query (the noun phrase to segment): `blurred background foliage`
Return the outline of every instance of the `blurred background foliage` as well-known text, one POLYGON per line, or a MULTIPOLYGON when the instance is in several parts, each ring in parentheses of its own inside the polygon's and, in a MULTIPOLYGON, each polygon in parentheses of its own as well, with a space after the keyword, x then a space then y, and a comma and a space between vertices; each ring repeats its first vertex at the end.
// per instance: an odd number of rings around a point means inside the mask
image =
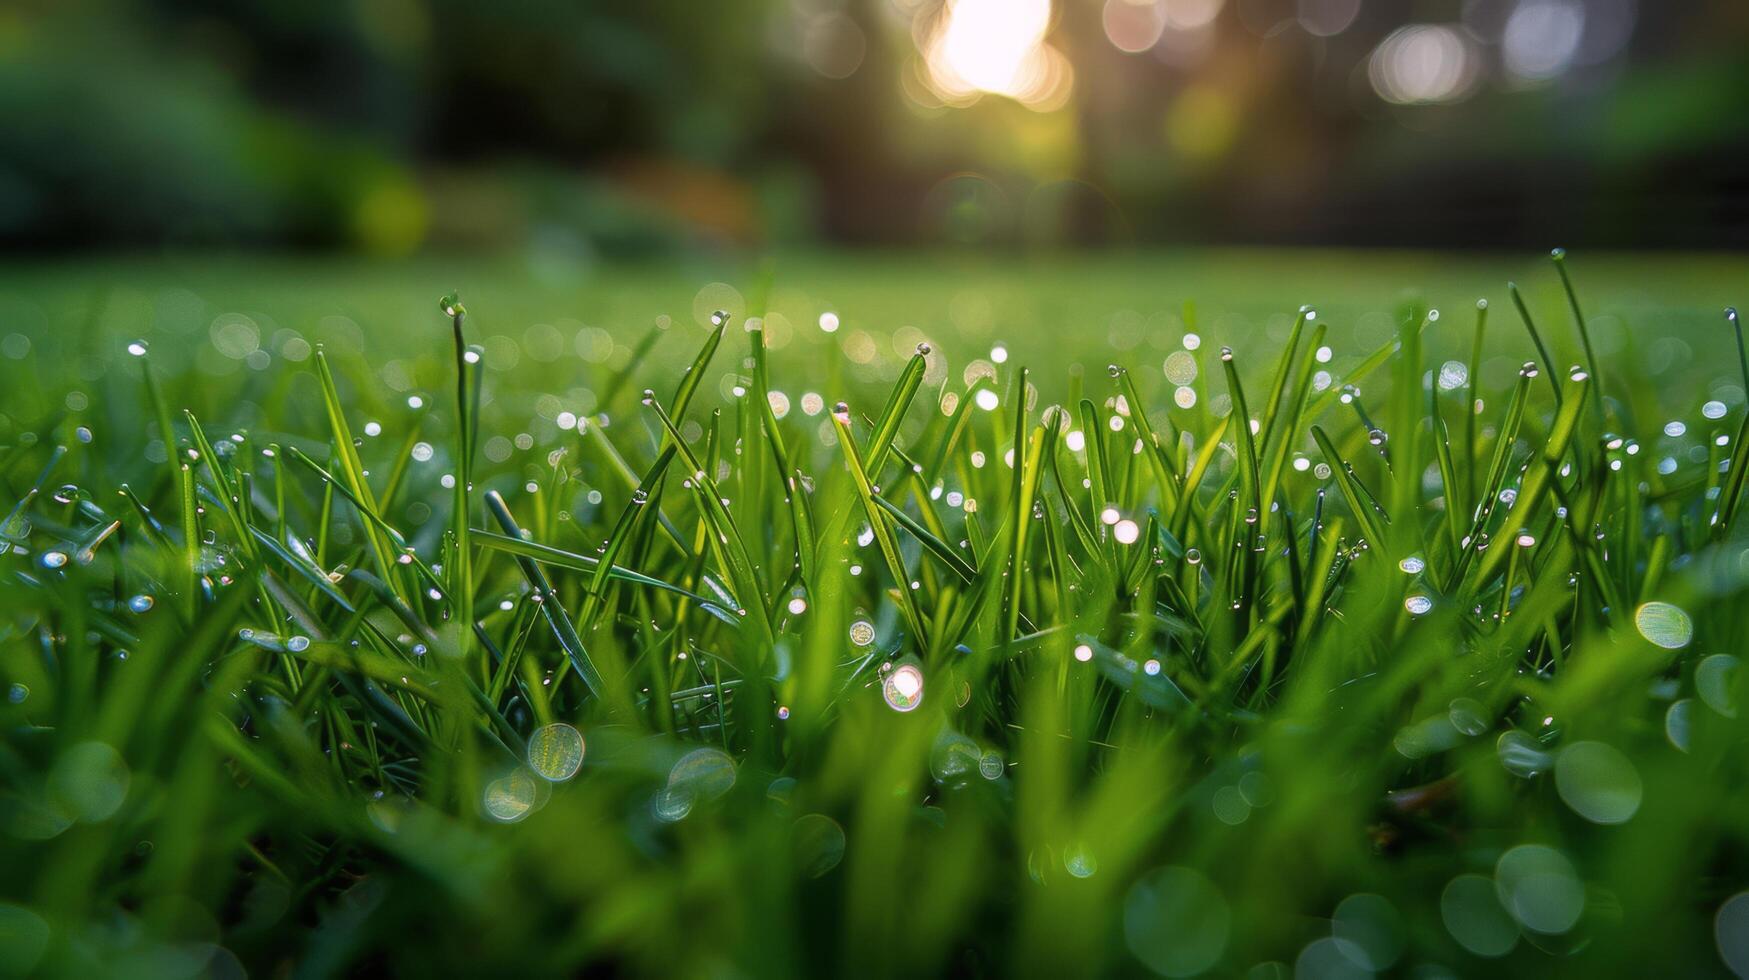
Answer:
POLYGON ((1180 242, 1467 245, 1739 245, 1749 242, 1749 119, 1735 109, 1749 85, 1749 7, 1737 0, 838 0, 650 0, 633 4, 532 0, 15 0, 0 10, 0 247, 16 250, 190 246, 340 248, 376 254, 477 247, 530 249, 562 261, 713 245, 965 243, 1038 246, 1180 242))

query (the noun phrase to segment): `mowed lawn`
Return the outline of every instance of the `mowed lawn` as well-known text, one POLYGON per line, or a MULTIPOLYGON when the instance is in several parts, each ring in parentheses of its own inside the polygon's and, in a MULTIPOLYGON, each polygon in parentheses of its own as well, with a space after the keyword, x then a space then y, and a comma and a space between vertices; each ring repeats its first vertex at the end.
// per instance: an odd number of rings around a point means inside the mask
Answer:
POLYGON ((1739 505, 1746 495, 1744 356, 1724 310, 1749 283, 1749 260, 1723 256, 1568 256, 1585 334, 1548 256, 1228 251, 1027 257, 948 253, 785 255, 765 261, 582 262, 576 255, 396 262, 218 256, 11 264, 0 270, 0 720, 0 961, 63 976, 496 971, 544 975, 617 968, 656 975, 983 974, 1307 977, 1695 973, 1749 969, 1745 676, 1737 657, 1749 563, 1739 505))

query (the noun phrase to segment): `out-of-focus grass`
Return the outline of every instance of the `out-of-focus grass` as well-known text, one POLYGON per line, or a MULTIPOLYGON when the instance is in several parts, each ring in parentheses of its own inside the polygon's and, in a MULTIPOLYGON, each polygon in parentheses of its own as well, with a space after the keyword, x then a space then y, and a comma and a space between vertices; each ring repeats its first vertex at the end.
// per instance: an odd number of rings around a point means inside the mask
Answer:
POLYGON ((1435 974, 1700 973, 1749 968, 1742 675, 1735 656, 1749 562, 1738 524, 1745 366, 1721 311, 1749 265, 1722 257, 1577 257, 1583 337, 1548 261, 1396 254, 1202 253, 1014 260, 938 256, 795 256, 764 264, 560 267, 547 258, 353 267, 315 260, 175 259, 0 269, 0 472, 7 552, 1 559, 0 968, 68 975, 457 970, 556 973, 602 963, 648 972, 1435 974), (1550 355, 1541 358, 1507 296, 1516 278, 1550 355), (1493 301, 1480 343, 1476 299, 1493 301))

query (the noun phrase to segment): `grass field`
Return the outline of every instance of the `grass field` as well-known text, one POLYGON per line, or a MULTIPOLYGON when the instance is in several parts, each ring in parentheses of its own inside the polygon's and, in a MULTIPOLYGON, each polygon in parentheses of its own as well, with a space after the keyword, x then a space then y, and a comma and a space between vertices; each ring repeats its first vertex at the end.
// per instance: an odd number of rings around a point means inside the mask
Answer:
POLYGON ((1740 523, 1749 357, 1723 311, 1749 283, 1749 259, 1726 256, 1459 257, 1400 253, 1222 252, 1025 259, 883 254, 625 266, 434 259, 393 266, 225 256, 0 267, 0 719, 0 973, 147 976, 469 972, 559 974, 593 968, 661 975, 931 974, 1352 976, 1749 975, 1749 732, 1738 653, 1749 546, 1740 523))

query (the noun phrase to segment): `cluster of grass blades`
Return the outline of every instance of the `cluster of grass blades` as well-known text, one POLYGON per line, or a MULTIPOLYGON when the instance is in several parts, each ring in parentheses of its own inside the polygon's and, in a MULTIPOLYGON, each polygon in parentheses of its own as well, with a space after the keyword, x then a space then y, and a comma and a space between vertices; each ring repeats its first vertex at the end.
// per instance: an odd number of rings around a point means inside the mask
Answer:
MULTIPOLYGON (((0 972, 148 976, 454 971, 568 973, 596 964, 653 973, 977 973, 1340 976, 1749 971, 1749 787, 1736 637, 1749 558, 1741 517, 1749 411, 1667 423, 1707 433, 1697 460, 1648 453, 1649 380, 1631 361, 1599 364, 1563 254, 1555 253, 1572 327, 1539 324, 1511 286, 1524 336, 1493 323, 1486 344, 1536 353, 1503 389, 1481 384, 1486 303, 1470 323, 1404 306, 1396 335, 1332 373, 1326 321, 1304 307, 1279 350, 1204 350, 1191 332, 1160 373, 1116 364, 1051 405, 1006 356, 964 379, 927 380, 932 350, 920 345, 883 397, 799 405, 773 389, 761 321, 717 315, 691 367, 659 388, 634 388, 654 331, 601 392, 598 412, 543 433, 531 462, 482 459, 481 436, 503 423, 459 298, 443 298, 447 404, 419 404, 402 432, 359 420, 384 402, 363 374, 323 352, 265 403, 320 426, 239 431, 179 409, 194 378, 163 375, 143 341, 129 346, 131 404, 163 460, 128 483, 113 482, 138 447, 109 445, 70 412, 48 411, 0 452, 9 501, 1 529, 0 972), (739 358, 745 385, 721 405, 699 395, 714 361, 739 358), (1435 365, 1423 347, 1456 331, 1469 357, 1435 365)), ((1718 372, 1749 374, 1740 334, 1718 372)))

